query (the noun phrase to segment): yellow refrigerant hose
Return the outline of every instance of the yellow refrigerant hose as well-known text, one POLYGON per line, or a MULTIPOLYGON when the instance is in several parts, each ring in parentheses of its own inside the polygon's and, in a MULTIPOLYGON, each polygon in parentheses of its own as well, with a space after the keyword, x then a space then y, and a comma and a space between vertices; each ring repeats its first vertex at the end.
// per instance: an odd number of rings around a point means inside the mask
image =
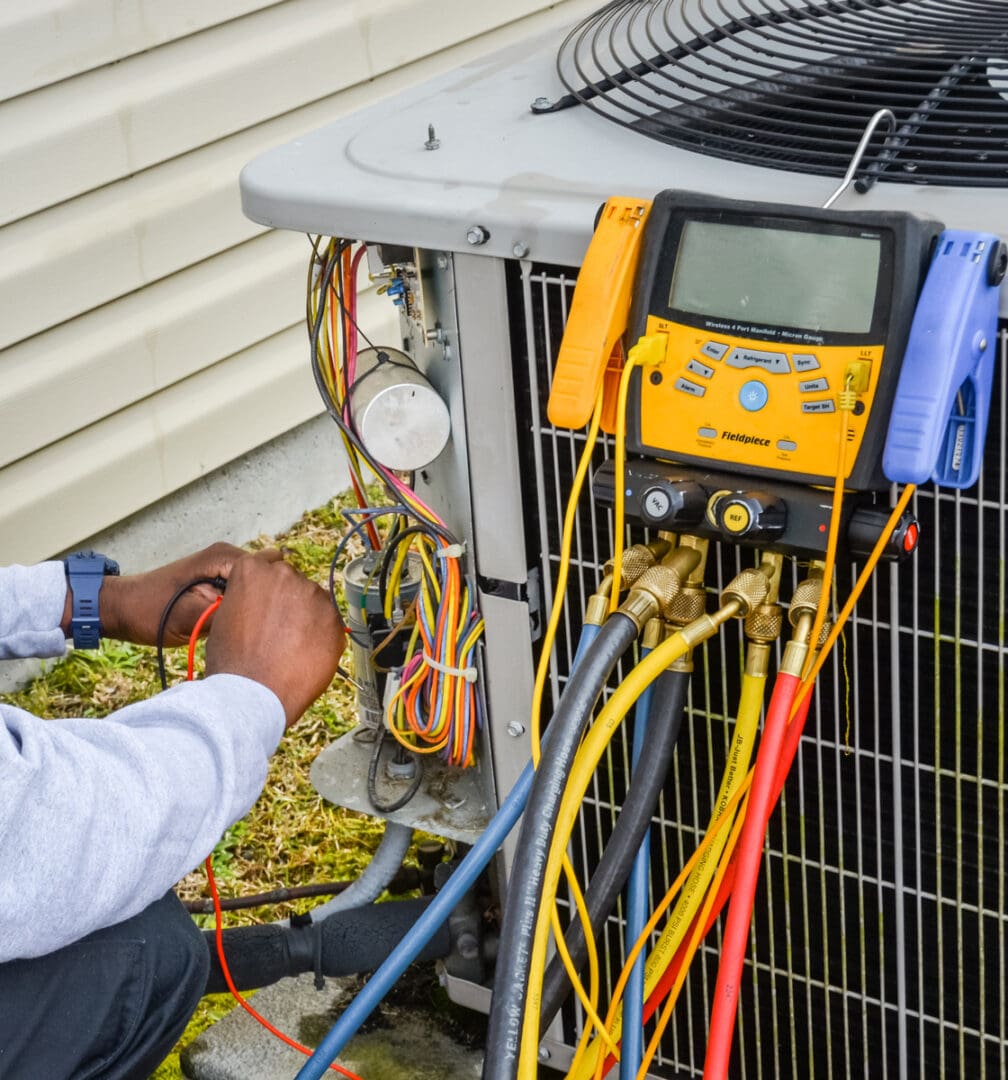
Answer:
POLYGON ((522 1031, 518 1075, 519 1080, 536 1080, 538 1069, 538 1029, 542 982, 545 970, 551 922, 550 916, 556 895, 568 840, 581 807, 581 802, 601 758, 628 711, 647 686, 694 645, 678 631, 660 645, 637 665, 617 687, 587 734, 574 760, 559 808, 545 870, 543 889, 534 935, 526 1006, 522 1031))
MULTIPOLYGON (((744 674, 735 728, 728 758, 706 835, 711 835, 714 822, 722 822, 689 877, 661 935, 646 963, 644 998, 650 997, 661 978, 668 964, 677 951, 715 876, 731 830, 731 820, 724 812, 745 779, 756 742, 767 677, 765 672, 759 675, 744 674)), ((588 1053, 572 1064, 567 1076, 574 1080, 591 1080, 598 1049, 597 1041, 588 1046, 588 1053)), ((622 1016, 620 1011, 608 1032, 612 1040, 618 1042, 621 1035, 622 1016)))

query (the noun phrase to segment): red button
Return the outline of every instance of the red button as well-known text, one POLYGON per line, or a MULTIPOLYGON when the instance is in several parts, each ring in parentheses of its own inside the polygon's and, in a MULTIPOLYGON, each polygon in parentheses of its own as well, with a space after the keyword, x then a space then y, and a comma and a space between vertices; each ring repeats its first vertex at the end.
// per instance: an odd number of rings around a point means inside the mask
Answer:
POLYGON ((916 522, 912 522, 908 527, 904 535, 903 542, 904 551, 909 553, 915 550, 919 539, 919 527, 916 522))

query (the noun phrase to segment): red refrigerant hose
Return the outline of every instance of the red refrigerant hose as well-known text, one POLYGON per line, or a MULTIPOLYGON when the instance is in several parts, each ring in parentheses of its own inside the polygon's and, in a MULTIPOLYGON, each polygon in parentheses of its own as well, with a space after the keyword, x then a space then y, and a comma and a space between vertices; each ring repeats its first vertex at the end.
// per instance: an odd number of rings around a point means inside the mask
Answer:
POLYGON ((740 982, 747 944, 767 825, 776 800, 777 780, 787 739, 790 715, 801 681, 799 676, 781 671, 776 679, 757 756, 744 826, 739 840, 735 864, 734 882, 722 944, 721 957, 715 990, 703 1080, 726 1080, 730 1059, 740 982))

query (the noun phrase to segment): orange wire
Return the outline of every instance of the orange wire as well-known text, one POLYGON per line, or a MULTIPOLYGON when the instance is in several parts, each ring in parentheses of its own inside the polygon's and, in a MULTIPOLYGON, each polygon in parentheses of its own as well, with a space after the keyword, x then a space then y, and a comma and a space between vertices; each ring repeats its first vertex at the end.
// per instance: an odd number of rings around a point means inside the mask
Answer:
MULTIPOLYGON (((308 1056, 312 1056, 313 1050, 297 1042, 279 1030, 249 1004, 240 994, 234 984, 225 955, 223 940, 222 910, 219 893, 212 866, 212 856, 207 856, 205 866, 214 908, 216 949, 220 965, 227 987, 237 1003, 256 1020, 282 1042, 308 1056)), ((187 678, 191 681, 194 677, 194 665, 196 644, 203 626, 220 605, 224 597, 219 596, 201 613, 194 626, 189 641, 187 668, 187 678)), ((351 1080, 362 1080, 359 1076, 333 1062, 328 1068, 351 1080)))

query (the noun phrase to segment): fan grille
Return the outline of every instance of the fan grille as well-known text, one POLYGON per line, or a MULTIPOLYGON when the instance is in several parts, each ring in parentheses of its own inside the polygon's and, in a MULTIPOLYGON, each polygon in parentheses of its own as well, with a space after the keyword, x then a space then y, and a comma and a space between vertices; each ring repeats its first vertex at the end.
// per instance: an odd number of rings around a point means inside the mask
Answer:
POLYGON ((655 139, 714 157, 826 176, 842 176, 870 118, 879 108, 890 108, 898 121, 894 132, 877 131, 861 171, 890 181, 973 186, 1008 186, 1008 6, 1000 0, 827 0, 817 3, 751 0, 616 0, 580 22, 562 43, 557 60, 560 77, 570 93, 549 110, 583 104, 611 120, 655 139))

